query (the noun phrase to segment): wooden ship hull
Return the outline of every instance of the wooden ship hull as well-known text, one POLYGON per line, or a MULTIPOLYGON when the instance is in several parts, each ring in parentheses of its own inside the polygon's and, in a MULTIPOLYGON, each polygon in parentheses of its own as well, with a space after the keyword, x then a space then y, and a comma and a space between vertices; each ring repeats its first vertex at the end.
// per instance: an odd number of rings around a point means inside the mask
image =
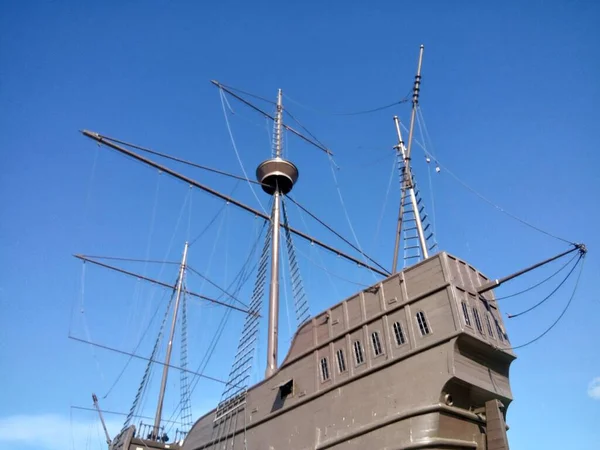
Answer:
MULTIPOLYGON (((506 410, 512 399, 509 381, 509 365, 516 358, 510 349, 499 311, 491 291, 481 295, 476 292, 490 280, 470 265, 446 253, 442 252, 396 274, 313 317, 298 330, 286 358, 275 374, 197 420, 181 445, 184 450, 218 449, 278 450, 289 449, 478 449, 497 450, 508 449, 505 420, 506 410)), ((128 429, 114 442, 112 448, 136 450, 142 446, 133 438, 135 430, 128 429)), ((166 448, 162 444, 148 442, 153 448, 166 448)))

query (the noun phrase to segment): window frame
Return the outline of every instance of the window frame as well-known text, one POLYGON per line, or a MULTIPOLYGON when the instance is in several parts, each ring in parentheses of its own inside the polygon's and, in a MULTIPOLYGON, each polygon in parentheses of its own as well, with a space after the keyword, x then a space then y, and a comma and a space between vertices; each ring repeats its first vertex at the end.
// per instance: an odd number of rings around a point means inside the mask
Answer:
POLYGON ((320 362, 321 382, 323 383, 328 381, 331 379, 331 375, 329 371, 328 362, 328 356, 327 358, 326 356, 321 358, 320 362))
POLYGON ((427 335, 432 334, 432 330, 427 320, 427 318, 424 311, 420 309, 415 315, 421 336, 421 337, 425 337, 427 335), (425 329, 425 332, 422 330, 425 329))
POLYGON ((384 354, 383 348, 378 330, 374 330, 371 334, 371 341, 374 358, 376 358, 384 354))
POLYGON ((480 334, 485 335, 481 321, 480 315, 478 309, 474 306, 472 307, 474 319, 476 327, 480 334))
POLYGON ((361 339, 358 339, 353 341, 353 351, 355 366, 359 366, 365 363, 364 353, 364 349, 360 340, 361 339))
POLYGON ((469 313, 468 308, 467 302, 465 300, 461 300, 461 306, 463 314, 463 318, 465 325, 471 327, 472 329, 472 324, 469 313))
POLYGON ((347 367, 343 348, 339 348, 336 352, 336 357, 337 361, 338 371, 341 374, 347 372, 348 368, 347 367))
POLYGON ((402 325, 400 321, 397 321, 393 323, 392 328, 393 329, 396 346, 400 346, 406 344, 407 340, 403 330, 402 325), (400 340, 401 342, 398 341, 400 340))

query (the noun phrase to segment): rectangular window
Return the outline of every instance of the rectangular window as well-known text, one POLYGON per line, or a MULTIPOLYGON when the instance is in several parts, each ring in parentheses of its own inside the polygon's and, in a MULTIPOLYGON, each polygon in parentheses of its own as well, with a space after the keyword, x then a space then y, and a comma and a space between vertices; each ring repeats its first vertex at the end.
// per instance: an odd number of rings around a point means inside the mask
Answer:
POLYGON ((373 347, 374 356, 378 356, 382 354, 383 353, 380 341, 378 332, 374 331, 371 335, 371 336, 373 347))
POLYGON ((496 325, 496 328, 499 339, 502 342, 504 342, 504 337, 505 337, 500 326, 495 318, 494 317, 494 321, 496 325))
POLYGON ((426 335, 430 333, 430 329, 423 311, 419 311, 416 315, 417 322, 422 336, 426 335))
POLYGON ((406 342, 404 334, 400 322, 395 322, 393 325, 394 334, 395 336, 395 340, 397 345, 401 345, 405 343, 406 342))
POLYGON ((329 380, 329 376, 328 361, 326 357, 325 357, 320 360, 321 369, 321 373, 322 381, 324 382, 328 380, 329 380))
POLYGON ((364 362, 364 358, 362 345, 360 341, 358 340, 353 343, 354 354, 355 360, 356 365, 360 365, 364 362))
POLYGON ((465 301, 462 301, 461 304, 464 318, 466 326, 471 326, 471 322, 469 314, 467 305, 465 301))
POLYGON ((478 330, 482 335, 483 333, 483 329, 479 314, 478 310, 474 307, 473 308, 473 313, 476 326, 478 330))
POLYGON ((338 349, 336 353, 338 365, 339 373, 342 373, 346 371, 346 365, 345 360, 344 353, 343 349, 338 349))
POLYGON ((493 332, 489 315, 490 314, 486 312, 485 316, 486 320, 486 323, 489 336, 493 338, 494 336, 493 332))

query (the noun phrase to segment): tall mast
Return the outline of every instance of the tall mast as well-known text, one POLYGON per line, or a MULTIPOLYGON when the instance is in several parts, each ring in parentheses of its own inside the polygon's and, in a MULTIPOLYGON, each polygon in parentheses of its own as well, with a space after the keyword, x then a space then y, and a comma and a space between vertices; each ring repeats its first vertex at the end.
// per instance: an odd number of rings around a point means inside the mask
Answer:
POLYGON ((277 110, 274 123, 274 134, 273 138, 274 144, 273 153, 274 157, 260 164, 256 172, 257 178, 265 192, 273 196, 273 203, 271 215, 271 270, 269 300, 269 312, 267 346, 267 365, 265 375, 266 379, 273 375, 277 369, 278 337, 279 303, 279 260, 280 238, 280 208, 281 196, 290 192, 298 177, 298 170, 295 165, 282 158, 282 115, 283 111, 282 100, 282 92, 279 88, 277 100, 277 110))
POLYGON ((404 201, 408 192, 414 215, 415 225, 418 237, 421 254, 424 258, 428 258, 428 251, 421 218, 419 212, 414 187, 414 183, 410 161, 411 161, 411 151, 416 113, 418 106, 422 63, 424 47, 422 44, 420 50, 417 71, 415 78, 413 90, 411 118, 409 130, 408 147, 406 148, 402 139, 400 124, 398 117, 394 115, 394 120, 398 138, 398 144, 395 148, 402 160, 403 164, 403 176, 397 228, 392 269, 392 273, 396 272, 397 266, 399 247, 402 230, 402 224, 404 212, 404 201))
POLYGON ((172 321, 170 333, 166 353, 157 407, 153 431, 153 437, 157 440, 160 427, 164 397, 166 386, 174 336, 175 332, 177 317, 185 273, 187 258, 187 253, 189 245, 187 241, 184 246, 183 254, 176 288, 176 297, 172 321))

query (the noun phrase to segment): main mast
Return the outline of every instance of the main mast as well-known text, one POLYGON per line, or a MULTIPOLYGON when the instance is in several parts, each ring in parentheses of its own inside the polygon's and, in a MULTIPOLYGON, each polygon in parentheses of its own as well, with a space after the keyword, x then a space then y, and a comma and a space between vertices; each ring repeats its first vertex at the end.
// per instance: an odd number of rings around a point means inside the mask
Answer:
POLYGON ((166 353, 157 407, 153 431, 153 436, 156 440, 159 438, 158 433, 159 433, 166 386, 167 381, 173 342, 175 331, 180 300, 182 292, 187 260, 188 242, 185 242, 176 288, 176 297, 169 338, 166 353))
POLYGON ((282 98, 282 92, 279 88, 277 100, 277 109, 274 124, 274 140, 273 158, 265 161, 259 165, 256 171, 257 178, 266 193, 273 196, 273 204, 271 214, 271 270, 269 300, 269 312, 267 346, 267 364, 265 376, 267 378, 273 375, 277 368, 278 337, 279 301, 279 261, 280 239, 280 208, 281 196, 290 192, 298 177, 298 170, 294 164, 282 158, 282 117, 283 113, 282 98))
POLYGON ((413 176, 410 162, 415 120, 418 106, 421 75, 421 70, 424 48, 421 44, 420 49, 418 65, 413 88, 411 119, 410 123, 408 141, 408 147, 405 147, 401 134, 400 123, 398 117, 394 115, 394 120, 398 138, 398 143, 395 148, 403 164, 403 174, 401 195, 396 236, 393 262, 392 273, 396 272, 397 266, 399 247, 402 230, 405 201, 407 193, 410 199, 420 248, 423 258, 428 258, 427 240, 425 236, 422 222, 418 208, 418 204, 415 193, 413 176))

